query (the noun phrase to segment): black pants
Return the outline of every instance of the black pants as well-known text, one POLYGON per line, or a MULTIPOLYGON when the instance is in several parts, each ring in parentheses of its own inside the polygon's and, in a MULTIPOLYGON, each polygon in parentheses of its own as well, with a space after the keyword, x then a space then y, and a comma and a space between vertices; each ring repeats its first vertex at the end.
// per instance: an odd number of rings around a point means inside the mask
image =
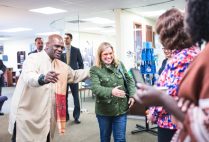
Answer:
POLYGON ((8 98, 7 96, 0 96, 0 112, 4 103, 8 98))
POLYGON ((172 138, 176 131, 176 129, 172 130, 173 129, 162 128, 158 127, 158 142, 170 142, 172 138))
MULTIPOLYGON (((13 133, 12 137, 11 142, 16 142, 16 121, 14 125, 13 133)), ((50 131, 49 134, 47 136, 47 141, 45 142, 50 142, 50 131)))
POLYGON ((13 132, 11 142, 16 142, 16 123, 15 121, 13 132))
POLYGON ((69 84, 67 85, 66 100, 66 117, 69 118, 68 105, 68 88, 70 87, 73 97, 74 103, 74 107, 73 116, 75 120, 78 120, 80 116, 80 104, 79 100, 78 87, 78 83, 74 84, 69 84))

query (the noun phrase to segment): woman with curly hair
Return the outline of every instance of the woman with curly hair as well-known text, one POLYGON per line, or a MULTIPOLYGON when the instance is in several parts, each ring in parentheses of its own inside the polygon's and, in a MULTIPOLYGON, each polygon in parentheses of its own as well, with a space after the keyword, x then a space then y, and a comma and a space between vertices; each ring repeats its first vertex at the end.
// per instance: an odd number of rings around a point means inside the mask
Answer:
MULTIPOLYGON (((161 74, 156 84, 159 87, 166 87, 168 90, 168 94, 173 97, 177 97, 178 87, 179 89, 179 84, 185 72, 189 65, 197 55, 200 51, 198 47, 192 45, 191 39, 188 35, 184 30, 184 16, 178 9, 172 8, 161 15, 158 19, 156 25, 156 31, 159 35, 160 40, 165 49, 172 51, 172 56, 169 60, 161 74)), ((164 108, 160 106, 155 107, 151 107, 149 110, 148 118, 152 123, 156 123, 158 126, 158 142, 169 142, 177 129, 176 125, 173 121, 171 115, 167 112, 166 112, 164 108)))
POLYGON ((180 83, 179 88, 178 94, 179 98, 176 103, 172 98, 165 93, 156 89, 152 87, 140 84, 138 86, 138 90, 136 100, 148 106, 151 105, 162 105, 166 110, 174 115, 179 121, 181 127, 174 136, 172 140, 174 142, 209 142, 209 80, 208 82, 209 74, 209 64, 208 60, 209 54, 209 0, 187 0, 186 15, 185 21, 186 25, 186 30, 189 34, 192 39, 193 44, 199 43, 199 44, 205 41, 206 45, 202 52, 198 56, 190 65, 180 83))

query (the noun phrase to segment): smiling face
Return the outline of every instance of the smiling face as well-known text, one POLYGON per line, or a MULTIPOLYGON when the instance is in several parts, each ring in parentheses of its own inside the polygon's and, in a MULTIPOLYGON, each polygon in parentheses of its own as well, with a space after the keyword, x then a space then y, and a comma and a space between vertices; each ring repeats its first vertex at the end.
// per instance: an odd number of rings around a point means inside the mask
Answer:
POLYGON ((111 47, 106 47, 102 53, 101 54, 101 60, 104 64, 108 65, 112 64, 114 57, 113 51, 111 47))
POLYGON ((118 65, 118 61, 115 57, 115 54, 113 46, 110 43, 106 42, 102 42, 99 46, 97 50, 97 54, 96 61, 95 65, 98 67, 102 67, 102 65, 112 65, 110 64, 114 65, 118 65))
POLYGON ((53 35, 49 36, 46 48, 45 50, 49 56, 52 60, 55 59, 59 59, 61 56, 62 52, 64 49, 64 43, 62 37, 58 35, 53 35))

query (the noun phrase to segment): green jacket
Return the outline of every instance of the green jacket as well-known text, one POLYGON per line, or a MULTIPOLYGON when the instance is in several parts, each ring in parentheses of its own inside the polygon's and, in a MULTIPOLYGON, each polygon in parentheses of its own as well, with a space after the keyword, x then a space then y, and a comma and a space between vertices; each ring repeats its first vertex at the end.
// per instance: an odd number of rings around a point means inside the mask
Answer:
MULTIPOLYGON (((112 66, 107 68, 104 64, 101 68, 94 66, 90 69, 90 75, 92 83, 92 93, 95 94, 96 98, 95 109, 96 114, 108 116, 115 116, 126 113, 128 109, 128 101, 127 97, 123 98, 116 97, 112 95, 112 89, 117 86, 121 86, 122 90, 126 91, 125 89, 124 82, 122 74, 118 71, 117 67, 112 66)), ((128 73, 125 68, 123 64, 121 62, 121 65, 123 69, 124 74, 126 77, 128 83, 129 96, 132 97, 135 93, 136 89, 135 88, 135 84, 132 78, 128 73)))

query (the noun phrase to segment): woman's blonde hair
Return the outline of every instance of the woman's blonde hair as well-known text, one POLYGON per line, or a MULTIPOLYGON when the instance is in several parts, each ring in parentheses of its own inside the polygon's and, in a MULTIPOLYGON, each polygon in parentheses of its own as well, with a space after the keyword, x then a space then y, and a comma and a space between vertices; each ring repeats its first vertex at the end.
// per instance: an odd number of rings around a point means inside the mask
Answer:
POLYGON ((99 46, 97 51, 96 64, 97 67, 101 67, 102 66, 102 62, 101 57, 102 52, 104 52, 104 50, 110 47, 112 49, 113 53, 113 60, 112 64, 116 66, 118 66, 118 61, 115 56, 115 53, 113 47, 110 43, 106 42, 102 42, 99 46))

